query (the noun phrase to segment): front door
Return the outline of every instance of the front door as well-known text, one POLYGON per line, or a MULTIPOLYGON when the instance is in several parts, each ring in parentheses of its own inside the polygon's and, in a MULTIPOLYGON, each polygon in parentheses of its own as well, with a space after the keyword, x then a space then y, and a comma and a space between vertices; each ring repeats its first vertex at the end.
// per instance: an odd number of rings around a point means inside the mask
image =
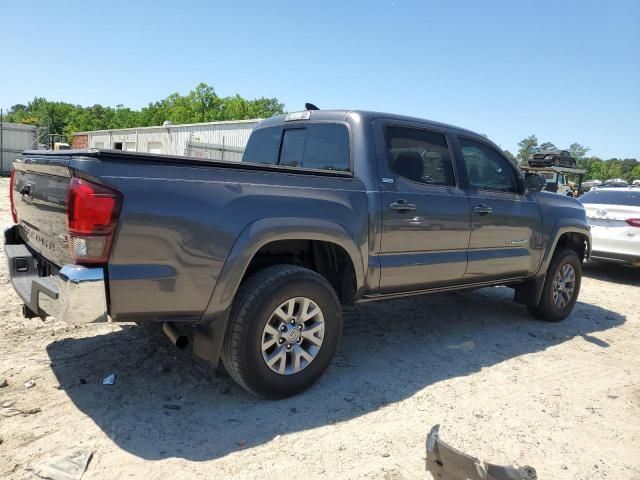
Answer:
POLYGON ((466 177, 466 189, 469 196, 471 211, 471 234, 468 256, 468 266, 464 276, 466 281, 471 282, 513 278, 531 275, 537 270, 541 254, 542 228, 540 208, 534 196, 521 191, 515 168, 498 150, 478 139, 460 137, 459 141, 466 177))
POLYGON ((425 128, 412 124, 392 123, 379 120, 374 122, 382 204, 382 224, 380 261, 381 267, 380 291, 387 293, 400 290, 419 290, 461 281, 467 265, 467 252, 470 230, 470 216, 468 199, 465 192, 459 188, 449 146, 444 132, 425 128))

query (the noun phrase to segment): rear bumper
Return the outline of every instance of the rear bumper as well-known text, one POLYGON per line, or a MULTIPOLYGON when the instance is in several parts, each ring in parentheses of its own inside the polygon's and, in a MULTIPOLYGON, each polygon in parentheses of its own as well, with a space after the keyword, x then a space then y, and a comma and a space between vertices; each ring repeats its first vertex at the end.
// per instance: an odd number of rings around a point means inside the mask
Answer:
POLYGON ((13 287, 28 308, 39 316, 50 315, 69 323, 86 323, 106 321, 108 319, 104 271, 102 267, 89 268, 78 265, 64 265, 56 275, 39 276, 38 259, 17 235, 17 229, 15 225, 4 231, 4 250, 7 258, 9 275, 13 287))

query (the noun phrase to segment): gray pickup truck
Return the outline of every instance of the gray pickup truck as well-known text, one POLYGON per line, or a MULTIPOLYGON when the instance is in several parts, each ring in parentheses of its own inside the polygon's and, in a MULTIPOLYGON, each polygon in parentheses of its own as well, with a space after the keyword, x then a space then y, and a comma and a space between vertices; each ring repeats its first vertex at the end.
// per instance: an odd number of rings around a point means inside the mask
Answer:
POLYGON ((27 151, 15 162, 10 191, 14 224, 5 231, 5 249, 13 286, 23 300, 27 317, 52 315, 68 322, 135 322, 164 331, 176 346, 215 367, 220 359, 232 378, 252 393, 271 398, 282 398, 305 390, 322 375, 338 348, 342 327, 341 305, 429 293, 503 285, 514 288, 514 300, 525 305, 534 316, 549 321, 563 320, 572 310, 579 294, 582 262, 589 256, 591 240, 584 209, 576 200, 540 191, 544 183, 538 175, 525 176, 491 141, 468 130, 416 118, 362 111, 304 111, 263 120, 251 135, 242 162, 225 162, 109 150, 27 151))

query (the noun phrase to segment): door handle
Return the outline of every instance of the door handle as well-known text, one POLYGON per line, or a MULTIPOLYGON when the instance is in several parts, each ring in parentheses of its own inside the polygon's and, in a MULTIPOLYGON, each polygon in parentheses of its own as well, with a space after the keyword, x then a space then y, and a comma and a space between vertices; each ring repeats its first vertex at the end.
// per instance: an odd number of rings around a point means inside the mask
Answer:
POLYGON ((474 213, 483 214, 489 214, 493 212, 492 208, 487 205, 483 204, 481 204, 474 207, 473 206, 473 211, 474 213))
POLYGON ((396 201, 389 204, 389 209, 394 210, 402 212, 412 211, 416 210, 416 205, 414 204, 409 203, 402 199, 396 201))

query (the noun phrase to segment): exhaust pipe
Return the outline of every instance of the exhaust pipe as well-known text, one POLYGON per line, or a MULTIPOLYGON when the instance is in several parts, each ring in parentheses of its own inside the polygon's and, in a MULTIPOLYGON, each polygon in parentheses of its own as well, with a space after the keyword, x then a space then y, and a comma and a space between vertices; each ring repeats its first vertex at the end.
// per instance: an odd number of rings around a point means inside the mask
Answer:
POLYGON ((181 350, 185 349, 189 344, 189 339, 187 336, 180 333, 172 322, 163 322, 163 331, 166 335, 177 348, 181 350))

